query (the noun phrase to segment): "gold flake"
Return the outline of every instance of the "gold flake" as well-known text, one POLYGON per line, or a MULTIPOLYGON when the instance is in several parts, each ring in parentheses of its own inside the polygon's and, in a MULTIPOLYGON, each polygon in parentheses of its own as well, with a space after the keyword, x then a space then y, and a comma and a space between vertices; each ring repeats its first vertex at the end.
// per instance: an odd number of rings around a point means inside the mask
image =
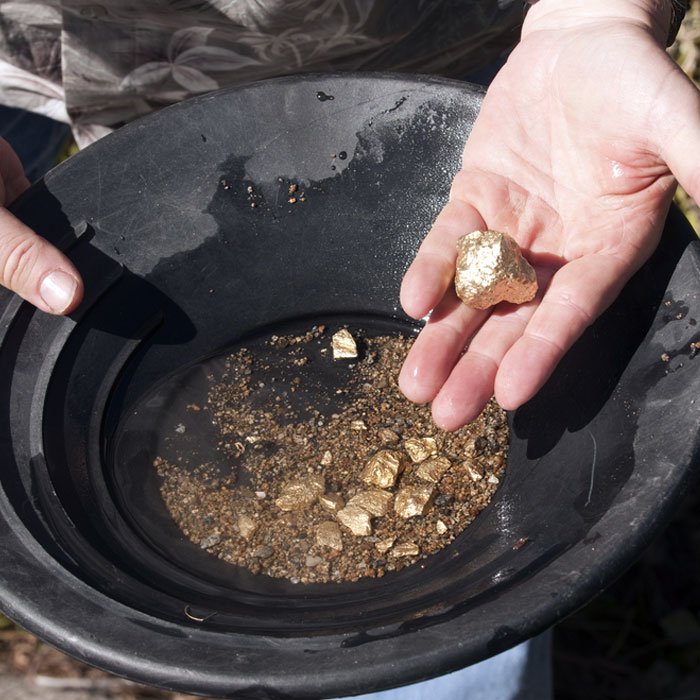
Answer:
POLYGON ((362 431, 367 430, 367 426, 363 420, 353 420, 350 424, 350 429, 354 431, 362 431))
POLYGON ((348 501, 348 506, 352 505, 361 507, 375 517, 379 517, 384 515, 388 512, 393 496, 390 492, 379 489, 372 489, 359 492, 348 501))
POLYGON ((395 485, 399 474, 403 470, 405 463, 402 453, 394 450, 384 449, 376 453, 367 463, 360 475, 361 480, 367 484, 374 485, 380 488, 390 488, 395 485))
POLYGON ((448 528, 446 524, 442 520, 438 520, 436 523, 436 530, 439 535, 445 534, 448 530, 448 528))
POLYGON ((430 456, 437 454, 437 443, 434 437, 424 437, 422 438, 410 438, 404 441, 404 448, 413 462, 418 463, 422 462, 430 456))
POLYGON ((439 455, 428 458, 417 467, 416 475, 420 478, 426 481, 437 483, 451 466, 450 460, 446 457, 439 455))
POLYGON ((370 535, 372 531, 371 526, 371 514, 363 508, 356 505, 347 505, 338 512, 336 516, 341 523, 351 531, 353 535, 360 536, 365 536, 370 535))
POLYGON ((435 493, 435 488, 433 484, 420 484, 402 487, 398 492, 395 499, 394 506, 395 511, 403 518, 408 518, 425 514, 435 493))
POLYGON ((327 493, 320 496, 319 501, 321 506, 327 511, 335 514, 345 506, 344 498, 338 493, 327 493))
POLYGON ((240 514, 237 519, 237 525, 240 535, 247 540, 251 538, 257 528, 257 522, 250 516, 246 514, 240 514))
POLYGON ((518 304, 533 300, 537 290, 537 281, 535 271, 523 257, 515 240, 506 234, 497 231, 487 230, 468 233, 458 239, 455 284, 457 295, 468 306, 475 309, 486 309, 502 301, 518 304))
POLYGON ((337 551, 341 551, 343 548, 341 531, 339 525, 332 521, 326 521, 319 524, 316 529, 316 541, 318 545, 328 547, 337 551))
POLYGON ((331 343, 334 359, 346 359, 355 358, 358 356, 356 343, 350 332, 346 329, 342 329, 333 334, 331 343))
POLYGON ((390 555, 394 557, 401 557, 416 556, 420 554, 420 548, 415 542, 411 542, 397 544, 390 550, 390 555))
POLYGON ((483 478, 483 474, 480 468, 476 464, 472 464, 466 461, 464 465, 470 477, 474 482, 479 481, 483 478))
POLYGON ((325 451, 319 463, 323 466, 329 466, 332 464, 333 460, 332 454, 329 450, 325 451))
POLYGON ((283 511, 303 510, 313 504, 316 499, 325 491, 325 482, 323 476, 315 474, 296 479, 289 482, 283 487, 281 494, 275 501, 276 505, 283 511))

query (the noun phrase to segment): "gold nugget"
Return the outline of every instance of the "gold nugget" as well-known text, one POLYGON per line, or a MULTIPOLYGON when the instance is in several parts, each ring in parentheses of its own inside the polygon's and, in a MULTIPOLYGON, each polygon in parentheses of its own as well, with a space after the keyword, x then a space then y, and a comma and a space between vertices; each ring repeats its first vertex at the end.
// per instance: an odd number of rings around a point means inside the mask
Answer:
POLYGON ((355 505, 360 507, 369 512, 372 516, 377 517, 384 516, 388 512, 393 496, 390 492, 379 489, 368 489, 370 490, 360 492, 355 495, 348 501, 348 505, 355 505))
POLYGON ((395 545, 391 550, 390 555, 394 557, 401 557, 416 556, 420 554, 420 548, 416 543, 412 542, 408 542, 395 545))
POLYGON ((316 530, 316 542, 321 546, 328 547, 337 551, 341 551, 343 548, 341 531, 337 523, 331 521, 327 521, 319 524, 316 530))
POLYGON ((399 436, 396 432, 392 430, 387 428, 383 428, 378 431, 378 436, 381 442, 386 445, 391 444, 395 444, 399 442, 399 436))
POLYGON ((257 528, 257 522, 247 514, 243 513, 238 516, 237 523, 238 530, 240 534, 244 539, 249 540, 252 536, 257 528))
POLYGON ((410 438, 404 441, 404 448, 413 462, 418 464, 437 452, 437 443, 434 437, 424 437, 422 438, 410 438))
POLYGON ((483 479, 483 468, 476 463, 465 462, 464 466, 471 479, 475 482, 479 481, 483 479))
POLYGON ((393 546, 395 541, 395 537, 391 537, 380 541, 375 544, 375 548, 382 554, 386 553, 393 546))
POLYGON ((371 516, 369 512, 359 506, 353 505, 347 505, 338 512, 336 516, 340 523, 350 530, 351 533, 356 536, 366 536, 370 535, 372 531, 371 524, 371 516))
POLYGON ((380 488, 392 488, 396 483, 398 476, 403 469, 405 464, 405 460, 402 454, 396 450, 384 449, 376 453, 368 462, 360 475, 361 480, 367 484, 376 486, 380 488))
POLYGON ((315 501, 325 490, 325 481, 322 475, 309 475, 289 482, 284 486, 280 495, 275 502, 278 508, 284 511, 302 510, 312 505, 315 501))
POLYGON ((415 474, 423 480, 435 483, 439 482, 442 477, 445 473, 450 468, 451 464, 450 460, 446 456, 438 455, 427 459, 420 464, 415 474))
POLYGON ((427 511, 435 494, 435 488, 433 484, 419 484, 402 487, 398 492, 395 499, 394 506, 395 511, 402 517, 407 519, 411 517, 424 515, 427 511))
POLYGON ((342 329, 333 334, 331 342, 333 355, 333 359, 349 359, 356 358, 358 355, 356 343, 353 337, 347 329, 342 329))
POLYGON ((518 304, 533 300, 537 290, 537 283, 535 271, 522 255, 516 241, 506 234, 490 230, 470 232, 458 239, 455 284, 457 295, 468 306, 475 309, 486 309, 502 301, 518 304))
POLYGON ((341 495, 337 493, 326 493, 319 497, 320 505, 327 511, 331 513, 336 513, 346 505, 341 495))

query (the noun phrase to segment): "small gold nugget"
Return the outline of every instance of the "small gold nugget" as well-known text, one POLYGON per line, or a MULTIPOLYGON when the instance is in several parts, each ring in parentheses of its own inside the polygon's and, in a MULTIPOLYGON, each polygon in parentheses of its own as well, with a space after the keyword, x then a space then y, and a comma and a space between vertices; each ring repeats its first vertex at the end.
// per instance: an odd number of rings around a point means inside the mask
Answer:
POLYGON ((410 438, 404 441, 404 447, 413 463, 419 463, 425 460, 432 455, 437 454, 437 441, 432 437, 425 437, 421 438, 410 438))
POLYGON ((331 513, 336 513, 345 506, 344 498, 338 493, 327 493, 320 496, 319 501, 321 506, 327 511, 331 513))
POLYGON ((358 355, 356 342, 353 337, 347 329, 341 329, 332 336, 331 344, 332 346, 333 359, 349 359, 356 358, 358 355))
POLYGON ((402 487, 397 494, 394 503, 394 508, 397 514, 406 519, 412 517, 425 515, 435 495, 435 488, 433 484, 418 484, 402 487))
POLYGON ((385 516, 392 502, 393 496, 390 492, 380 489, 371 489, 369 490, 360 492, 355 495, 349 500, 347 505, 352 505, 361 507, 375 517, 385 516))
POLYGON ((343 550, 342 537, 339 525, 337 523, 330 521, 326 521, 319 524, 316 530, 316 540, 317 544, 339 551, 343 550))
POLYGON ((373 485, 383 489, 394 487, 399 475, 403 470, 405 466, 405 459, 402 453, 395 450, 383 449, 378 452, 367 462, 360 475, 360 479, 365 483, 369 485, 373 485))
POLYGON ((237 523, 238 530, 240 534, 244 539, 249 540, 252 536, 257 528, 257 522, 247 514, 243 513, 238 516, 237 523))
POLYGON ((405 557, 416 556, 420 554, 420 548, 415 542, 407 542, 405 543, 396 544, 391 550, 390 555, 394 557, 405 557))
POLYGON ((393 546, 395 541, 395 537, 390 537, 380 541, 375 544, 375 548, 382 554, 386 553, 393 546))
POLYGON ((284 486, 279 497, 274 501, 280 510, 286 511, 303 510, 311 505, 324 493, 325 487, 325 481, 323 476, 314 474, 296 479, 289 482, 284 486))
POLYGON ((449 470, 451 463, 446 456, 436 455, 427 459, 420 464, 416 472, 416 474, 419 478, 429 482, 435 483, 439 482, 443 475, 449 470))
POLYGON ((502 301, 518 304, 533 300, 537 290, 537 283, 535 271, 522 255, 518 245, 512 237, 496 231, 488 230, 468 233, 458 239, 455 284, 457 295, 468 307, 476 309, 486 309, 502 301))
POLYGON ((364 509, 356 505, 347 505, 338 512, 336 516, 340 523, 350 530, 353 535, 358 536, 366 536, 371 535, 372 531, 371 522, 371 514, 364 509))

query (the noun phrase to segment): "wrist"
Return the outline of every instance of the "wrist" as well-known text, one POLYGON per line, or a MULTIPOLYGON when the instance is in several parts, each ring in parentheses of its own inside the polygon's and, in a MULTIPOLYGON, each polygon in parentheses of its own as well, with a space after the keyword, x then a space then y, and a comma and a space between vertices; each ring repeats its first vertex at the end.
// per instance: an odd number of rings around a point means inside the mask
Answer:
POLYGON ((545 30, 560 30, 606 22, 621 21, 631 23, 646 29, 661 46, 665 46, 673 40, 689 2, 685 0, 529 0, 525 0, 526 10, 531 3, 523 28, 523 37, 534 31, 545 30))

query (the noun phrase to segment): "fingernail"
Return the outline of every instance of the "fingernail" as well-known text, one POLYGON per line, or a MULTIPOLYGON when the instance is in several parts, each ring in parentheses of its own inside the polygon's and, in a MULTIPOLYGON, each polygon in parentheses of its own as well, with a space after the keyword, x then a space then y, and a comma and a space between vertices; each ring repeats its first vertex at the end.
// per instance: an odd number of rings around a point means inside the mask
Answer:
POLYGON ((77 285, 77 281, 70 275, 60 270, 55 270, 49 274, 42 280, 39 291, 42 299, 53 313, 62 313, 70 305, 73 300, 77 285))

